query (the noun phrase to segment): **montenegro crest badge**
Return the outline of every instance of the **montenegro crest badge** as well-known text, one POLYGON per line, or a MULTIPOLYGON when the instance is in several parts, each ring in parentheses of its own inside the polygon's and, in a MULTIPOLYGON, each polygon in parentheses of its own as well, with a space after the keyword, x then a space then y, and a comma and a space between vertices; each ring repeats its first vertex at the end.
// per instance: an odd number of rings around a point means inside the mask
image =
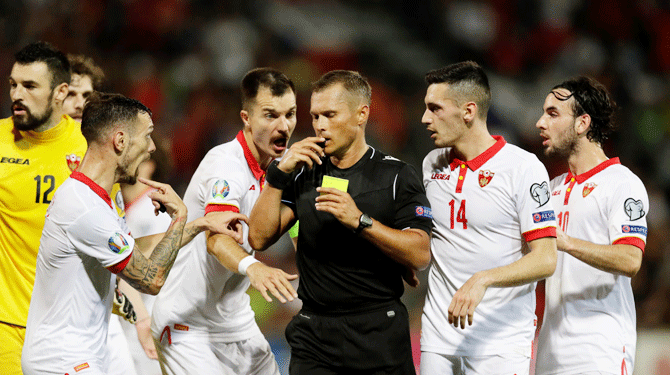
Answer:
POLYGON ((67 164, 70 170, 74 172, 77 168, 79 165, 81 161, 81 157, 80 157, 75 154, 68 154, 70 155, 66 155, 66 158, 67 164))
POLYGON ((597 186, 595 183, 586 183, 584 187, 582 193, 583 197, 585 197, 589 195, 597 186))
POLYGON ((478 180, 481 187, 484 187, 488 185, 493 177, 495 173, 492 172, 488 170, 483 170, 479 172, 479 176, 478 180))

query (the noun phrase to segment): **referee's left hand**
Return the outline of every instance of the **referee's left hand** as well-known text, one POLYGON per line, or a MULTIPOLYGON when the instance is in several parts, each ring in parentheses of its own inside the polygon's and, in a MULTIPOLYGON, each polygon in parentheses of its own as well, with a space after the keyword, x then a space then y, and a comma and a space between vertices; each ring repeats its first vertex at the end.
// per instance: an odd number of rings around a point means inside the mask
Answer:
POLYGON ((348 193, 335 188, 321 187, 317 187, 316 189, 320 194, 316 199, 315 208, 319 211, 331 213, 339 222, 352 231, 358 227, 360 217, 362 213, 358 208, 356 204, 348 193))

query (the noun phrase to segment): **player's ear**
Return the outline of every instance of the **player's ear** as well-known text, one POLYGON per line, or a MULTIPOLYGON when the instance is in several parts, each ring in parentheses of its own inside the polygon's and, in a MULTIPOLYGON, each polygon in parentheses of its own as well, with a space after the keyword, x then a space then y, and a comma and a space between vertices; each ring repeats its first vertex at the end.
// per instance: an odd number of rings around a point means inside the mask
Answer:
POLYGON ((128 137, 126 133, 122 130, 120 129, 116 129, 118 130, 115 130, 112 137, 112 141, 115 152, 118 154, 122 153, 125 148, 126 148, 128 141, 128 137))
POLYGON ((248 127, 250 127, 249 117, 249 113, 248 111, 243 109, 243 110, 240 111, 240 116, 243 122, 245 128, 248 127))
POLYGON ((463 119, 466 124, 468 124, 472 122, 476 116, 479 108, 475 102, 468 102, 464 104, 463 109, 463 119))
POLYGON ((575 121, 575 129, 578 135, 581 135, 588 131, 590 127, 591 123, 591 116, 585 113, 577 117, 575 121))
POLYGON ((54 88, 53 93, 54 101, 62 103, 67 96, 67 95, 69 91, 69 86, 67 83, 63 82, 54 88))
POLYGON ((364 104, 359 107, 358 114, 358 123, 359 125, 363 125, 367 123, 369 116, 370 110, 369 105, 364 104))

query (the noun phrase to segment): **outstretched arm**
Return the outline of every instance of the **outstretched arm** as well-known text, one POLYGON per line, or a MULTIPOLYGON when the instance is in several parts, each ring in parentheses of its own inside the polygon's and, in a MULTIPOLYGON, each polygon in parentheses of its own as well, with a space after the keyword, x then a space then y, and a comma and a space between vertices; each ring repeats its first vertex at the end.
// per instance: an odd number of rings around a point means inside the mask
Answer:
POLYGON ((227 235, 223 234, 209 234, 207 240, 207 249, 208 253, 216 257, 221 264, 229 270, 239 274, 246 274, 249 278, 252 286, 259 291, 268 302, 272 301, 267 292, 269 291, 276 298, 281 302, 292 301, 298 296, 290 282, 290 281, 296 279, 298 275, 290 275, 280 269, 267 266, 261 262, 254 259, 233 239, 227 235), (246 258, 250 258, 245 260, 246 266, 240 267, 240 263, 246 258), (249 261, 254 262, 249 265, 249 261))
POLYGON ((187 209, 183 202, 169 185, 140 178, 140 181, 157 189, 149 194, 152 200, 163 203, 172 219, 171 223, 167 231, 151 253, 148 259, 144 256, 136 243, 127 265, 118 275, 138 291, 155 295, 159 292, 165 281, 181 246, 182 236, 187 216, 187 209))
POLYGON ((641 267, 643 253, 641 249, 633 245, 625 244, 600 245, 587 241, 568 236, 559 228, 557 228, 557 248, 592 266, 603 271, 624 275, 630 277, 635 276, 641 267))
POLYGON ((464 329, 466 324, 466 316, 468 324, 472 325, 475 309, 482 299, 488 287, 512 287, 526 284, 543 279, 552 275, 555 269, 557 260, 556 241, 555 237, 545 237, 529 241, 528 245, 531 251, 518 260, 507 265, 475 273, 455 294, 448 308, 448 319, 449 323, 464 329))

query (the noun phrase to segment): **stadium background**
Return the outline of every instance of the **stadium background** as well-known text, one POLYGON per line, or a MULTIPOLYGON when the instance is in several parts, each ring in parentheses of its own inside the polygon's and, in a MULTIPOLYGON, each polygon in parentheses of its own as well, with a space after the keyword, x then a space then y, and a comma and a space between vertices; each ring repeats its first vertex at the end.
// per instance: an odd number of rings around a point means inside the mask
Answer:
MULTIPOLYGON (((554 85, 575 74, 589 74, 607 85, 622 108, 617 115, 619 131, 605 146, 608 156, 617 156, 644 181, 650 197, 649 235, 642 268, 633 280, 638 316, 637 374, 670 375, 670 247, 665 234, 669 233, 670 165, 670 107, 668 91, 670 72, 670 4, 660 0, 431 0, 421 1, 381 0, 319 1, 297 0, 271 1, 149 0, 0 0, 0 74, 8 77, 15 52, 30 41, 47 40, 66 52, 87 54, 102 66, 107 76, 105 88, 141 100, 153 110, 159 140, 171 150, 171 172, 168 180, 181 194, 206 150, 233 137, 241 127, 238 83, 247 70, 261 65, 279 68, 295 81, 298 91, 298 123, 293 140, 312 134, 309 112, 309 84, 329 69, 358 69, 373 85, 372 113, 367 132, 369 143, 418 167, 432 146, 421 120, 425 90, 425 71, 470 58, 482 64, 488 72, 494 101, 488 118, 491 132, 535 153, 545 162, 552 178, 565 170, 565 164, 543 157, 536 124, 546 93, 554 85)), ((300 305, 267 304, 251 291, 259 324, 274 348, 283 371, 287 366, 288 353, 282 331, 300 305)), ((415 348, 417 352, 426 273, 420 273, 421 287, 407 290, 404 299, 410 310, 415 348)), ((291 243, 285 238, 258 258, 295 272, 291 243)), ((11 116, 8 94, 0 95, 0 116, 11 116)))

